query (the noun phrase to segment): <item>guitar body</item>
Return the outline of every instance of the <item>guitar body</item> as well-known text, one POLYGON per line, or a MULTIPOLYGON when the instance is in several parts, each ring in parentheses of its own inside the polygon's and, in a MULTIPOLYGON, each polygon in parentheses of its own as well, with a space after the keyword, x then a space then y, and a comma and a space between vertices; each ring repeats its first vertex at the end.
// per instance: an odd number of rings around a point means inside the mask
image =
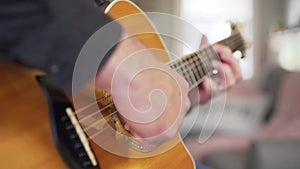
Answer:
POLYGON ((41 72, 13 63, 5 63, 0 62, 0 74, 1 78, 0 83, 0 134, 1 141, 0 146, 0 168, 3 169, 53 169, 66 169, 67 167, 64 163, 57 150, 53 141, 51 133, 50 122, 47 106, 44 95, 36 81, 34 76, 43 74, 41 72))
MULTIPOLYGON (((0 63, 0 71, 1 79, 0 90, 0 111, 0 136, 1 140, 0 149, 2 153, 0 155, 0 168, 10 168, 37 169, 41 168, 50 169, 63 169, 67 168, 56 148, 51 134, 50 121, 47 110, 48 110, 44 95, 40 87, 36 81, 35 76, 42 73, 14 63, 0 63)), ((101 169, 131 169, 135 168, 150 169, 165 169, 169 168, 176 169, 190 169, 194 168, 194 164, 189 154, 183 144, 181 144, 181 139, 179 136, 174 140, 180 142, 177 146, 162 154, 156 156, 144 158, 128 158, 116 155, 103 149, 92 141, 90 143, 101 169)), ((142 13, 137 7, 128 1, 116 1, 109 6, 108 14, 115 18, 117 18, 136 13, 142 13)), ((155 34, 139 35, 138 37, 147 47, 152 48, 165 49, 164 45, 159 36, 155 34)), ((146 28, 154 32, 155 31, 148 19, 145 17, 138 21, 146 28)), ((166 62, 169 60, 167 55, 164 57, 160 56, 160 60, 166 62)))
MULTIPOLYGON (((0 74, 1 78, 0 89, 0 136, 1 140, 0 149, 0 168, 7 169, 59 169, 68 169, 56 148, 51 133, 50 120, 45 96, 35 78, 36 75, 42 75, 43 73, 15 63, 5 63, 0 62, 0 74)), ((158 156, 138 159, 121 157, 106 151, 90 140, 91 145, 101 169, 166 169, 170 168, 179 169, 190 169, 194 168, 194 164, 186 150, 184 145, 180 144, 165 153, 158 156)))
MULTIPOLYGON (((130 158, 119 156, 104 150, 92 141, 91 140, 91 145, 95 153, 101 168, 106 169, 129 169, 133 168, 154 169, 164 169, 168 168, 177 169, 191 169, 195 168, 194 163, 189 153, 186 148, 183 144, 179 135, 171 142, 179 142, 176 146, 169 150, 161 154, 155 156, 143 158, 130 158)), ((148 48, 152 48, 157 49, 166 50, 165 46, 162 40, 149 20, 143 13, 136 5, 129 1, 121 0, 116 0, 107 6, 105 12, 114 19, 118 21, 128 31, 132 33, 147 32, 143 34, 138 34, 136 37, 148 48), (130 19, 121 19, 134 15, 137 17, 134 20, 130 19), (141 29, 141 25, 143 25, 141 29)), ((163 55, 161 53, 156 57, 163 62, 167 62, 170 60, 167 54, 163 55)))
MULTIPOLYGON (((164 43, 154 27, 151 22, 143 12, 143 11, 130 1, 126 0, 115 0, 106 8, 105 13, 111 17, 112 18, 116 20, 128 31, 133 34, 137 34, 134 36, 137 37, 147 48, 152 49, 152 48, 157 49, 166 50, 165 44, 164 43)), ((163 56, 157 56, 158 59, 165 63, 171 60, 167 54, 163 56)))
MULTIPOLYGON (((51 138, 51 132, 47 110, 47 106, 44 99, 44 96, 34 77, 36 75, 42 73, 11 63, 0 63, 0 74, 1 78, 0 89, 1 110, 0 117, 0 136, 1 140, 0 149, 1 152, 0 157, 0 168, 24 168, 22 169, 54 168, 58 169, 66 167, 55 148, 54 142, 51 138)), ((143 155, 143 152, 138 152, 140 158, 130 158, 117 155, 108 151, 100 146, 92 139, 89 141, 101 168, 102 169, 131 169, 135 168, 150 169, 192 169, 196 167, 189 153, 183 143, 179 135, 175 138, 161 146, 172 147, 172 148, 152 156, 143 155)), ((136 36, 148 49, 152 48, 166 51, 165 45, 149 20, 138 7, 129 1, 121 0, 116 0, 107 6, 105 12, 118 22, 129 32, 139 34, 136 36), (133 16, 137 17, 134 19, 125 19, 133 16)), ((220 41, 220 43, 227 45, 234 51, 238 49, 243 50, 244 48, 242 39, 239 34, 235 34, 230 38, 220 41)), ((117 140, 110 132, 107 136, 104 132, 99 135, 103 141, 110 142, 108 138, 117 140)), ((169 57, 165 51, 165 54, 155 55, 160 60, 165 63, 169 61, 169 57)), ((106 98, 105 92, 101 89, 96 90, 97 97, 106 98)), ((100 120, 97 118, 89 118, 87 125, 100 120)), ((188 56, 189 58, 198 59, 198 54, 201 56, 201 50, 197 55, 193 54, 188 56)), ((205 48, 203 53, 213 53, 205 48)), ((114 149, 131 147, 121 146, 114 149)), ((132 149, 127 151, 130 153, 136 150, 132 149)), ((119 132, 122 127, 116 127, 119 132)), ((80 113, 76 115, 80 119, 80 113)), ((129 143, 124 141, 124 145, 129 143)), ((203 62, 199 61, 200 66, 203 62)), ((192 67, 198 66, 194 64, 192 67)), ((99 126, 95 125, 96 129, 99 126)), ((88 134, 87 130, 84 131, 88 134)))

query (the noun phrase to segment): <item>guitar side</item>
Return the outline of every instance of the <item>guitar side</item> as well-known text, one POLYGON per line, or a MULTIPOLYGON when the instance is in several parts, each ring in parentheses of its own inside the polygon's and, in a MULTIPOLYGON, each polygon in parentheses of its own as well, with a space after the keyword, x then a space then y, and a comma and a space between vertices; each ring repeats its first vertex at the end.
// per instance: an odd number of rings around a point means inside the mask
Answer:
MULTIPOLYGON (((117 168, 124 169, 128 168, 159 169, 171 168, 178 169, 191 169, 195 168, 195 166, 191 156, 182 142, 181 137, 178 135, 173 141, 179 142, 176 146, 166 152, 156 156, 144 158, 128 158, 119 156, 106 151, 93 142, 90 143, 100 164, 101 168, 106 169, 117 168)), ((114 19, 118 21, 127 31, 132 32, 147 32, 147 34, 141 34, 135 35, 147 48, 151 48, 163 50, 167 50, 160 36, 156 32, 154 27, 149 20, 143 13, 136 5, 129 1, 123 0, 116 0, 107 6, 105 12, 114 19), (133 15, 137 16, 138 19, 131 20, 125 18, 133 15), (143 25, 142 28, 137 25, 143 25)), ((158 59, 165 63, 169 61, 169 57, 166 51, 166 55, 157 55, 158 59)))

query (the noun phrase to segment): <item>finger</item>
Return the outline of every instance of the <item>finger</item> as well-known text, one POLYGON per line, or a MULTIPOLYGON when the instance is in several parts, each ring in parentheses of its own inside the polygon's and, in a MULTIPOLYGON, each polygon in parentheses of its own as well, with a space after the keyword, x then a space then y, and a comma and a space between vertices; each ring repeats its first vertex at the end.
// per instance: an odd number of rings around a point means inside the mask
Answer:
POLYGON ((223 63, 222 68, 224 72, 224 77, 226 84, 226 86, 224 87, 228 88, 232 87, 235 83, 236 82, 235 80, 235 76, 233 74, 232 70, 229 65, 224 64, 223 63))
POLYGON ((211 80, 207 78, 199 85, 198 90, 198 98, 199 96, 198 100, 200 100, 200 103, 204 103, 208 101, 212 97, 213 93, 212 88, 210 81, 211 80))
POLYGON ((237 81, 234 74, 233 73, 232 69, 229 65, 224 63, 222 64, 219 62, 214 61, 213 64, 214 68, 218 70, 218 75, 213 76, 212 79, 215 84, 217 92, 220 90, 229 88, 230 87, 234 85, 237 81))
POLYGON ((231 65, 235 63, 233 63, 234 61, 234 57, 232 57, 232 52, 230 48, 226 46, 218 44, 214 44, 216 45, 213 45, 213 47, 216 52, 219 56, 221 61, 224 63, 230 64, 231 65))
POLYGON ((199 48, 202 48, 200 47, 204 46, 208 44, 208 39, 206 35, 202 35, 202 36, 199 48))
POLYGON ((232 56, 232 52, 230 48, 219 44, 215 44, 214 47, 215 50, 219 56, 221 60, 224 64, 228 64, 232 70, 232 74, 234 75, 234 79, 237 81, 241 80, 242 78, 242 77, 238 60, 232 56))

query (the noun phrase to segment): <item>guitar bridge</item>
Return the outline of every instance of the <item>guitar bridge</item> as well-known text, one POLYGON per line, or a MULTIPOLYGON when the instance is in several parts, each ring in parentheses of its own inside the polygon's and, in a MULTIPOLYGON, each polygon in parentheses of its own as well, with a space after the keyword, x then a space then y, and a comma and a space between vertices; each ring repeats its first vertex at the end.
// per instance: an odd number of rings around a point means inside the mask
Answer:
POLYGON ((97 161, 86 137, 74 114, 71 103, 68 100, 63 91, 49 82, 45 76, 38 76, 37 79, 39 83, 44 91, 47 98, 50 118, 51 127, 52 135, 58 151, 68 166, 73 169, 100 169, 97 161))

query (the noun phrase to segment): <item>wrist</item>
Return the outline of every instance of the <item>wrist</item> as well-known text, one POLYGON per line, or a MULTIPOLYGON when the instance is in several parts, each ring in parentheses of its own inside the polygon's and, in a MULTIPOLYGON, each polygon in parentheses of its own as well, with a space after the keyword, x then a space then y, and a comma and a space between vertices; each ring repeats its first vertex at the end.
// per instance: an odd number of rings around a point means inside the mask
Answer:
POLYGON ((127 31, 122 31, 122 36, 118 44, 105 64, 101 69, 96 76, 96 86, 100 86, 102 88, 108 91, 109 91, 111 90, 111 86, 114 73, 118 68, 118 67, 123 60, 135 52, 140 50, 145 49, 145 48, 140 41, 136 38, 130 35, 127 31))

